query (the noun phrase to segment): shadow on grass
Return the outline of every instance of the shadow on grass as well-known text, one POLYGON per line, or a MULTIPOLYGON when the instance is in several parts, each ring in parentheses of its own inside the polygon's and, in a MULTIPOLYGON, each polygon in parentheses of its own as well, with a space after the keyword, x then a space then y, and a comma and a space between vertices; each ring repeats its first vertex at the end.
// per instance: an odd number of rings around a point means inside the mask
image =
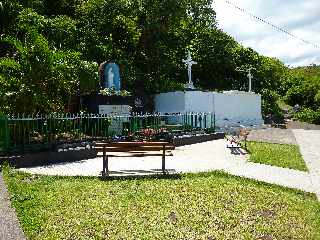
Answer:
POLYGON ((110 176, 102 176, 98 177, 103 181, 124 180, 135 180, 156 179, 171 179, 175 180, 177 179, 181 179, 183 175, 176 172, 175 170, 171 169, 166 170, 164 174, 161 169, 152 169, 150 170, 131 170, 111 171, 109 172, 110 176))

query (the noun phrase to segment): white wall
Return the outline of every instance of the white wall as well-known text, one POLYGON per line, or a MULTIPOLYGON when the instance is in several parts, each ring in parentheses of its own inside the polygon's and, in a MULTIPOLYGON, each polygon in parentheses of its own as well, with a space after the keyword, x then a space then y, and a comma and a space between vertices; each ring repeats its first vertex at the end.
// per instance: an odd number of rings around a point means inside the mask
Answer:
POLYGON ((243 125, 259 125, 263 124, 261 112, 261 96, 257 94, 253 93, 234 91, 220 93, 214 92, 192 91, 178 91, 176 92, 162 93, 155 96, 155 110, 162 113, 175 113, 198 112, 211 112, 215 113, 216 121, 216 126, 221 127, 243 125))
POLYGON ((203 112, 210 113, 214 111, 214 96, 211 92, 195 91, 188 91, 187 90, 186 95, 185 112, 203 112))
POLYGON ((214 93, 214 105, 216 120, 218 126, 227 125, 235 125, 244 124, 242 125, 254 124, 258 125, 263 123, 262 119, 261 110, 261 95, 246 92, 230 91, 231 92, 219 93, 214 93))
POLYGON ((185 93, 181 91, 180 91, 175 92, 162 93, 155 95, 155 111, 162 113, 181 113, 185 112, 185 93))
POLYGON ((213 112, 213 106, 214 96, 212 92, 194 91, 185 91, 187 92, 180 91, 175 92, 162 93, 155 95, 155 110, 159 112, 166 113, 201 112, 213 112))

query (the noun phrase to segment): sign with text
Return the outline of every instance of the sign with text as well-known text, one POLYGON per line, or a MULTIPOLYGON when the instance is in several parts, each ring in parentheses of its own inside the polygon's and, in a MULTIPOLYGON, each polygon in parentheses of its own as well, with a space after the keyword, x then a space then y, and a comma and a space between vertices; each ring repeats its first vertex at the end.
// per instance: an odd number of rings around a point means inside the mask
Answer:
POLYGON ((99 114, 114 115, 130 115, 130 106, 128 105, 99 105, 99 114))

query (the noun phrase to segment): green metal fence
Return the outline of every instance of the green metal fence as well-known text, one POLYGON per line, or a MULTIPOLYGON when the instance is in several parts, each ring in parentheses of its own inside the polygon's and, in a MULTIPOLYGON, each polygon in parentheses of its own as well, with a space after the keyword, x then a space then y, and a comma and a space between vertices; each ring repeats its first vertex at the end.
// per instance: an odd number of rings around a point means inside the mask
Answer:
POLYGON ((0 153, 14 151, 37 150, 42 149, 51 148, 59 144, 81 141, 88 141, 114 138, 116 136, 123 136, 137 132, 143 129, 149 128, 157 130, 163 128, 171 130, 190 131, 194 129, 214 129, 215 125, 215 119, 213 114, 209 113, 197 113, 175 114, 164 115, 162 114, 133 114, 129 116, 116 116, 93 114, 55 114, 46 115, 7 115, 0 114, 0 153))
POLYGON ((4 152, 8 149, 9 143, 9 136, 8 121, 8 117, 5 115, 0 113, 0 152, 4 152))

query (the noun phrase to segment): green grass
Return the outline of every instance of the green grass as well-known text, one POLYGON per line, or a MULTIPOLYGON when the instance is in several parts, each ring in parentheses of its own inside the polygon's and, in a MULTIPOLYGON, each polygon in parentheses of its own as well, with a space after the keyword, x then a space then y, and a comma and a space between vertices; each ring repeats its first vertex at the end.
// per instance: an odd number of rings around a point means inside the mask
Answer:
POLYGON ((256 163, 260 163, 270 165, 286 168, 294 169, 304 171, 308 171, 308 170, 299 150, 299 147, 295 145, 279 144, 266 143, 256 142, 247 142, 247 147, 250 153, 250 158, 249 160, 256 163))
POLYGON ((62 177, 36 176, 20 173, 14 170, 8 169, 4 171, 5 180, 8 184, 12 203, 15 208, 25 233, 29 239, 199 239, 207 240, 214 239, 320 239, 320 203, 316 200, 314 195, 231 176, 220 172, 182 175, 178 178, 162 179, 146 178, 103 181, 98 178, 84 178, 62 177))

